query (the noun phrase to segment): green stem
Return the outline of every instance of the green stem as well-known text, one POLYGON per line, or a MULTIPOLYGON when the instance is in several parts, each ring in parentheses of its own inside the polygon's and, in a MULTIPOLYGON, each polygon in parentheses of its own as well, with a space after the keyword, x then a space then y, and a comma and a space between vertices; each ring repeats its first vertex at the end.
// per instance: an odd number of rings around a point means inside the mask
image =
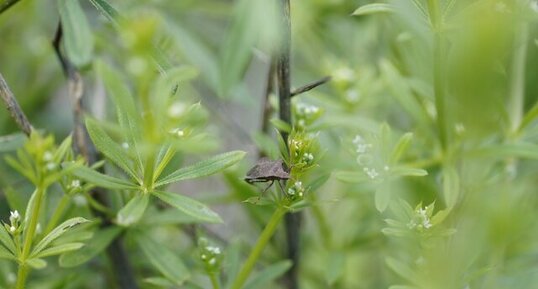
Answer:
POLYGON ((214 273, 210 273, 209 275, 213 288, 214 289, 220 289, 220 284, 216 274, 214 273))
POLYGON ((45 189, 38 185, 35 192, 35 199, 30 213, 28 226, 25 229, 25 233, 22 252, 19 258, 19 266, 17 280, 15 289, 24 289, 27 275, 28 275, 28 267, 26 263, 28 257, 32 246, 32 242, 35 234, 38 222, 41 206, 45 192, 45 189))
POLYGON ((66 194, 64 194, 60 200, 56 209, 51 217, 43 234, 43 236, 45 236, 53 230, 59 222, 65 212, 66 208, 69 204, 70 200, 70 196, 66 194))
POLYGON ((527 50, 527 45, 529 34, 528 23, 523 23, 517 26, 515 41, 515 50, 512 63, 511 70, 510 95, 509 105, 511 125, 511 133, 517 133, 519 127, 522 121, 524 109, 525 81, 525 69, 527 50))
POLYGON ((445 88, 443 70, 443 53, 442 22, 438 0, 428 0, 428 7, 432 28, 434 35, 433 67, 434 79, 434 85, 435 105, 437 113, 437 123, 440 141, 443 151, 446 151, 448 140, 448 133, 446 121, 445 102, 445 88))
POLYGON ((281 220, 287 211, 284 205, 281 204, 276 210, 273 214, 271 218, 268 223, 264 229, 257 242, 233 283, 230 289, 241 289, 244 285, 247 279, 250 275, 253 269, 263 250, 273 235, 281 220))

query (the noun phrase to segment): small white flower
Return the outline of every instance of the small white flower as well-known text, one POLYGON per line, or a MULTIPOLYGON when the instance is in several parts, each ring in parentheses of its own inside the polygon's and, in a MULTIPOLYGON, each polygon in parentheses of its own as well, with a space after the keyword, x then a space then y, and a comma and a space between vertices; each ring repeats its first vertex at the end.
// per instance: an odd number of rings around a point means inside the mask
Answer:
POLYGON ((53 159, 53 155, 50 151, 46 151, 43 156, 43 160, 46 162, 48 162, 52 160, 53 159))
POLYGON ((298 181, 296 182, 295 182, 294 186, 296 186, 294 187, 298 189, 302 188, 302 182, 298 181))
POLYGON ((18 220, 20 219, 20 215, 18 211, 19 210, 14 210, 16 211, 11 211, 10 214, 10 220, 18 220))
POLYGON ((203 254, 202 253, 201 258, 202 260, 206 260, 207 259, 207 255, 203 254))
POLYGON ((47 163, 46 166, 47 170, 51 171, 55 169, 58 166, 55 163, 51 162, 47 163))
POLYGON ((186 107, 183 103, 179 102, 174 102, 168 109, 168 116, 172 118, 178 118, 186 111, 186 107))
POLYGON ((133 74, 137 75, 141 75, 143 73, 147 70, 147 63, 143 58, 139 57, 132 57, 127 63, 127 70, 133 74))
POLYGON ((390 168, 388 167, 390 166, 385 165, 383 169, 384 169, 384 171, 388 172, 390 168))
POLYGON ((216 264, 216 259, 215 258, 211 258, 208 263, 213 266, 214 265, 216 264))
POLYGON ((465 127, 462 123, 458 123, 455 125, 455 129, 456 133, 461 135, 464 131, 465 133, 465 127))
POLYGON ((7 275, 7 278, 6 278, 8 282, 9 283, 11 284, 16 282, 16 274, 15 274, 11 272, 7 275))
POLYGON ((129 149, 129 144, 127 142, 123 142, 121 145, 123 149, 127 149, 125 150, 129 149))
POLYGON ((364 141, 364 140, 360 135, 356 135, 352 142, 353 142, 353 144, 357 145, 363 143, 364 141))
POLYGON ((346 91, 345 97, 347 101, 351 103, 355 103, 360 99, 360 95, 358 91, 351 89, 350 89, 346 91))
POLYGON ((347 67, 342 67, 333 72, 334 79, 337 81, 345 81, 349 82, 353 80, 355 75, 354 72, 354 71, 347 67))
POLYGON ((82 195, 75 195, 72 200, 75 205, 79 207, 82 207, 87 205, 87 199, 82 195))
POLYGON ((531 9, 535 11, 536 12, 538 12, 538 1, 535 0, 530 2, 531 9))
POLYGON ((169 131, 169 133, 177 137, 181 137, 185 136, 185 134, 184 130, 182 130, 178 128, 174 128, 169 131))
POLYGON ((11 233, 14 233, 16 231, 16 227, 12 225, 11 227, 10 225, 10 229, 9 229, 11 233))
POLYGON ((70 185, 70 187, 74 189, 79 188, 80 188, 80 180, 76 179, 72 180, 72 181, 70 185))

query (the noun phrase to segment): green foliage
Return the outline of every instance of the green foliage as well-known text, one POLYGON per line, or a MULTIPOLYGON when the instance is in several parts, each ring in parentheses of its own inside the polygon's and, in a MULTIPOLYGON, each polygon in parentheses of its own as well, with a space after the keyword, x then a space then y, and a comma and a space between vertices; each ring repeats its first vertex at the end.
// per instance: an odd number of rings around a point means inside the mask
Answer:
POLYGON ((0 115, 0 217, 0 288, 123 288, 122 282, 134 282, 141 288, 251 289, 287 288, 293 263, 287 243, 289 237, 299 237, 298 284, 303 289, 341 288, 438 289, 485 288, 535 288, 538 281, 534 256, 538 248, 536 181, 538 152, 537 55, 537 3, 527 0, 426 0, 290 1, 291 39, 291 87, 299 87, 326 76, 332 77, 327 84, 291 97, 291 120, 283 121, 280 116, 281 70, 267 76, 271 66, 282 64, 285 22, 280 1, 249 0, 147 1, 84 0, 16 1, 0 3, 1 73, 35 129, 29 137, 18 131, 8 112, 0 115), (286 177, 253 184, 244 181, 246 172, 265 156, 274 161, 282 160, 286 177), (299 230, 291 231, 284 221, 290 212, 300 213, 304 219, 299 230), (51 43, 59 23, 62 30, 58 60, 51 43))

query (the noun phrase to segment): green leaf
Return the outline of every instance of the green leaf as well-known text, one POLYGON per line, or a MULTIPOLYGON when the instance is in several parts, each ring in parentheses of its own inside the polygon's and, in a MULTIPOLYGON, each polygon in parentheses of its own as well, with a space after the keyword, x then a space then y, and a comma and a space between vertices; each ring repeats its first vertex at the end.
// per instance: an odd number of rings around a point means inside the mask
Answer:
POLYGON ((160 180, 155 183, 156 187, 183 180, 192 179, 211 175, 227 168, 240 161, 244 157, 246 153, 241 151, 233 151, 214 156, 211 158, 200 162, 194 165, 187 167, 182 168, 172 173, 160 180))
POLYGON ((118 144, 111 139, 106 133, 98 124, 95 120, 88 118, 86 121, 86 126, 89 134, 91 138, 97 149, 101 152, 116 165, 131 176, 134 180, 139 180, 138 176, 133 168, 133 161, 128 155, 126 150, 124 149, 118 144))
POLYGON ((376 209, 380 212, 384 212, 387 207, 390 201, 391 191, 391 187, 389 183, 384 183, 379 186, 375 192, 375 203, 376 209))
POLYGON ((218 63, 213 53, 204 42, 200 40, 197 36, 190 31, 186 29, 181 25, 170 22, 165 23, 167 24, 166 30, 167 34, 174 40, 176 44, 181 50, 187 60, 194 66, 201 70, 201 75, 206 78, 206 80, 209 86, 216 90, 219 82, 219 74, 218 63))
POLYGON ((370 4, 364 5, 355 10, 352 14, 354 16, 359 16, 375 14, 384 13, 391 13, 395 11, 395 7, 392 5, 384 3, 372 3, 374 4, 370 4))
POLYGON ((159 211, 146 210, 146 214, 145 215, 140 222, 144 225, 151 226, 176 225, 181 224, 189 224, 204 223, 200 220, 181 211, 174 209, 168 209, 159 211))
POLYGON ((488 157, 503 158, 514 157, 521 158, 525 159, 538 160, 538 145, 530 143, 519 142, 521 143, 510 144, 506 144, 494 145, 487 147, 471 151, 469 153, 470 156, 483 157, 488 157))
POLYGON ((233 241, 230 246, 228 246, 224 255, 224 266, 227 270, 228 279, 227 279, 225 288, 230 288, 238 273, 240 269, 241 263, 241 246, 239 241, 233 241))
POLYGON ((42 251, 34 257, 41 258, 50 256, 59 255, 68 252, 80 249, 84 246, 84 243, 65 243, 67 244, 56 245, 58 246, 53 246, 42 251))
POLYGON ((64 38, 64 42, 66 53, 70 61, 80 67, 90 62, 92 57, 93 49, 93 36, 88 22, 78 0, 58 0, 58 5, 64 38))
POLYGON ((390 168, 391 175, 392 174, 393 174, 397 176, 410 176, 419 177, 428 175, 428 173, 426 170, 413 168, 405 167, 401 167, 396 167, 390 168))
POLYGON ((107 1, 103 0, 89 0, 98 11, 110 21, 116 24, 119 17, 119 14, 115 8, 110 5, 107 1))
POLYGON ((124 207, 118 212, 117 219, 118 224, 124 226, 129 226, 138 222, 143 215, 148 205, 149 201, 149 194, 142 194, 144 195, 137 196, 133 198, 129 201, 125 207, 124 207))
POLYGON ((412 140, 414 134, 410 133, 406 133, 400 138, 394 148, 390 158, 390 163, 393 164, 397 163, 408 148, 411 140, 412 140))
POLYGON ((26 140, 26 136, 22 133, 15 133, 13 134, 7 135, 0 137, 0 153, 10 152, 14 151, 23 146, 23 145, 26 140))
POLYGON ((326 279, 328 285, 331 287, 343 276, 345 268, 345 254, 339 251, 329 254, 327 263, 327 267, 325 279, 326 279))
POLYGON ((334 174, 336 178, 337 179, 344 182, 351 183, 361 183, 366 182, 369 180, 367 176, 364 173, 356 171, 339 171, 334 174))
MULTIPOLYGON (((4 247, 5 246, 0 245, 0 259, 10 259, 14 260, 16 259, 14 254, 4 247)), ((0 223, 0 225, 2 228, 3 226, 0 223)))
POLYGON ((119 235, 122 230, 120 227, 110 227, 98 230, 94 235, 92 239, 87 242, 84 247, 79 250, 63 254, 60 256, 59 263, 61 267, 68 268, 77 266, 87 262, 96 256, 109 246, 110 243, 119 235))
POLYGON ((237 8, 233 16, 233 22, 225 38, 225 43, 221 46, 220 73, 220 79, 219 86, 221 96, 227 96, 232 88, 241 80, 247 65, 252 55, 253 48, 258 38, 258 32, 260 25, 255 24, 258 19, 252 19, 256 17, 255 9, 259 0, 241 0, 235 2, 237 8))
POLYGON ((447 208, 453 208, 457 202, 459 198, 460 192, 459 182, 459 178, 458 174, 456 170, 453 166, 445 166, 443 169, 443 193, 447 208))
POLYGON ((177 252, 173 252, 165 246, 156 242, 148 236, 142 235, 141 234, 136 236, 137 243, 152 265, 165 277, 176 285, 180 285, 188 279, 190 278, 190 274, 187 268, 179 257, 177 252))
POLYGON ((35 269, 42 269, 46 267, 47 266, 47 262, 45 260, 41 259, 34 258, 26 261, 26 264, 30 266, 35 269))
POLYGON ((251 289, 262 288, 285 273, 292 265, 292 261, 286 260, 285 261, 281 261, 270 266, 266 268, 259 273, 253 276, 250 280, 244 287, 244 289, 251 289))
POLYGON ((54 229, 37 244, 33 249, 29 257, 35 257, 41 252, 52 242, 62 235, 68 230, 73 227, 80 224, 89 222, 88 220, 80 217, 76 217, 68 220, 64 222, 58 226, 54 229))
POLYGON ((412 270, 409 266, 393 258, 388 257, 390 258, 386 258, 386 262, 389 268, 391 269, 400 276, 404 278, 409 281, 413 282, 419 278, 412 270))
POLYGON ((14 254, 17 252, 15 244, 13 240, 8 232, 4 226, 0 223, 0 242, 10 251, 14 254))
POLYGON ((205 205, 195 200, 182 195, 173 193, 165 192, 160 192, 156 191, 151 193, 156 196, 163 201, 187 214, 200 220, 211 223, 222 223, 222 220, 218 214, 214 212, 205 205))
POLYGON ((269 121, 273 124, 274 128, 275 127, 280 131, 284 132, 291 133, 292 129, 291 125, 288 123, 281 120, 277 118, 274 118, 269 121))
MULTIPOLYGON (((77 177, 95 185, 101 187, 111 189, 139 190, 139 187, 128 181, 121 179, 102 174, 96 171, 85 166, 79 166, 77 165, 72 174, 77 177)), ((75 165, 73 164, 66 164, 69 165, 75 165)))

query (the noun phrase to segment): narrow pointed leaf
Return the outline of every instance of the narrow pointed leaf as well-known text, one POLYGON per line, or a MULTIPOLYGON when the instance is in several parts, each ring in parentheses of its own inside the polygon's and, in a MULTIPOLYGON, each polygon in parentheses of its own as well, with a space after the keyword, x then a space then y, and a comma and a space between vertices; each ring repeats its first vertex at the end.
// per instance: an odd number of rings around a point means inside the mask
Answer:
POLYGON ((414 134, 410 133, 406 133, 400 138, 394 148, 390 159, 391 163, 395 163, 399 161, 402 156, 408 148, 411 140, 412 140, 414 134))
POLYGON ((68 244, 63 244, 51 247, 46 249, 42 251, 38 254, 36 256, 37 258, 41 258, 51 256, 58 255, 71 251, 77 250, 83 247, 85 245, 82 243, 66 243, 68 244))
POLYGON ((391 13, 395 11, 394 7, 392 5, 384 3, 372 3, 374 4, 369 4, 362 6, 355 10, 352 14, 354 16, 359 16, 375 14, 384 13, 391 13))
POLYGON ((288 260, 282 261, 274 264, 266 268, 256 275, 245 285, 244 289, 250 289, 263 288, 267 286, 271 282, 275 280, 282 275, 292 266, 292 262, 288 260))
POLYGON ((3 224, 0 223, 0 241, 11 253, 15 253, 16 251, 16 247, 14 242, 11 237, 11 236, 3 225, 3 224))
POLYGON ((77 177, 97 186, 110 189, 115 189, 136 190, 139 188, 132 183, 125 180, 110 176, 102 174, 96 171, 85 166, 78 166, 73 170, 72 174, 77 177))
POLYGON ((88 220, 80 217, 76 217, 68 220, 64 222, 54 229, 46 236, 34 247, 30 256, 37 256, 41 252, 52 242, 58 238, 71 228, 77 225, 84 223, 89 222, 88 220))
POLYGON ((241 151, 233 151, 214 156, 211 158, 200 162, 191 166, 185 167, 178 170, 174 172, 160 180, 155 183, 157 187, 178 181, 197 178, 211 175, 227 168, 240 161, 244 157, 246 153, 241 151))
POLYGON ((174 252, 170 250, 165 246, 156 242, 152 239, 144 235, 137 235, 136 239, 138 245, 154 267, 165 277, 176 285, 180 285, 188 279, 190 278, 190 274, 187 268, 178 256, 178 252, 174 252))
POLYGON ((118 144, 111 139, 106 133, 98 124, 95 120, 91 119, 86 119, 86 125, 87 129, 90 136, 97 149, 101 152, 116 165, 131 176, 134 180, 139 178, 133 168, 133 161, 124 149, 118 144))
POLYGON ((61 267, 68 268, 74 267, 85 263, 92 259, 108 247, 109 244, 119 235, 122 230, 120 227, 114 227, 116 226, 100 230, 95 233, 94 237, 85 244, 85 246, 78 250, 66 253, 61 255, 59 261, 61 267))
POLYGON ((195 200, 182 195, 173 193, 165 192, 160 192, 156 191, 151 194, 156 196, 163 201, 189 215, 203 221, 211 223, 222 223, 220 216, 205 205, 195 200))
POLYGON ((376 209, 380 212, 384 212, 387 207, 390 201, 391 192, 391 188, 389 184, 385 182, 385 184, 380 185, 375 192, 375 203, 376 209))
POLYGON ((124 226, 129 226, 138 222, 143 215, 148 205, 149 201, 149 197, 148 193, 143 195, 137 196, 133 198, 128 202, 126 206, 121 209, 118 214, 117 219, 118 224, 124 226))
POLYGON ((58 5, 64 37, 64 43, 68 59, 78 66, 82 66, 90 62, 92 57, 94 43, 93 42, 93 35, 86 17, 80 5, 79 0, 58 0, 58 5))
POLYGON ((0 259, 15 259, 15 258, 14 254, 4 247, 5 246, 0 245, 0 259))
POLYGON ((459 181, 459 177, 457 172, 455 168, 451 166, 443 167, 443 193, 447 208, 452 208, 457 202, 459 198, 460 192, 459 181))
POLYGON ((47 262, 45 260, 36 258, 34 258, 26 261, 27 264, 33 268, 39 270, 44 268, 47 266, 47 262))

